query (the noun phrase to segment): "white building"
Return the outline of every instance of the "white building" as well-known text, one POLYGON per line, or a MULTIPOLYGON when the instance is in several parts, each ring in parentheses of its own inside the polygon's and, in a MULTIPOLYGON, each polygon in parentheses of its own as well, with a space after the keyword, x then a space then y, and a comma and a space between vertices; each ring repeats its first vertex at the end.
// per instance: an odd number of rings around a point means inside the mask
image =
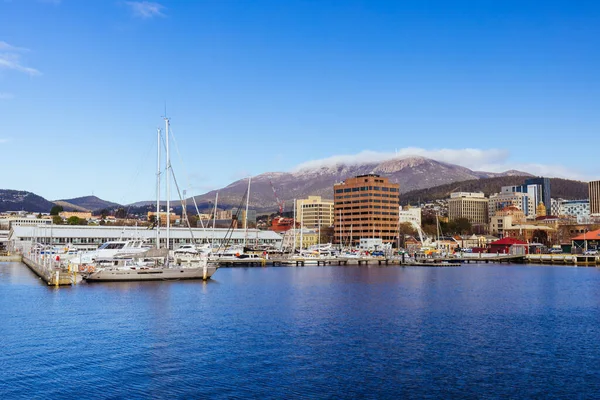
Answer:
MULTIPOLYGON (((137 238, 141 238, 152 244, 156 243, 156 229, 151 230, 144 228, 116 226, 79 226, 57 225, 47 225, 43 226, 13 226, 10 231, 8 239, 11 250, 28 250, 31 243, 35 242, 55 246, 69 246, 84 250, 93 250, 107 241, 122 240, 137 238)), ((213 243, 217 245, 241 245, 245 243, 249 245, 268 245, 280 249, 282 242, 282 236, 275 232, 252 229, 245 230, 239 229, 234 230, 220 229, 181 228, 170 228, 170 249, 176 249, 182 245, 194 242, 198 244, 205 243, 213 243)), ((166 243, 166 230, 161 229, 160 241, 163 248, 166 243)))
POLYGON ((8 230, 13 226, 29 226, 48 225, 52 224, 52 219, 46 218, 37 218, 37 216, 30 215, 28 216, 12 216, 4 218, 0 218, 0 229, 8 230))
POLYGON ((476 192, 472 193, 468 192, 456 192, 451 194, 450 198, 448 201, 448 216, 451 221, 461 218, 465 218, 469 220, 472 225, 488 225, 488 201, 485 197, 484 193, 480 192, 476 192))
POLYGON ((421 220, 422 211, 420 207, 404 207, 400 206, 399 215, 399 224, 406 223, 411 223, 413 222, 421 226, 421 220))
POLYGON ((576 218, 578 223, 582 223, 589 220, 590 216, 590 200, 576 200, 552 199, 552 212, 556 211, 556 216, 564 216, 569 217, 576 218))

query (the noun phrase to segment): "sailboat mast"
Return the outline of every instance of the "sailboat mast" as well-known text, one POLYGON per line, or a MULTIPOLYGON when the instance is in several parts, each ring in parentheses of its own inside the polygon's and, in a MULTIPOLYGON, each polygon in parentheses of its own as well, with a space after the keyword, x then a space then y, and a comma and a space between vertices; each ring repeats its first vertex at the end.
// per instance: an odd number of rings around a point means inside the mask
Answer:
POLYGON ((293 218, 293 230, 294 228, 293 235, 293 240, 292 253, 295 253, 296 237, 297 233, 296 224, 296 199, 294 199, 293 218))
POLYGON ((161 181, 160 177, 161 173, 161 129, 157 127, 157 174, 156 172, 157 180, 157 185, 156 192, 157 190, 156 207, 156 216, 155 220, 156 224, 156 248, 159 249, 160 247, 160 191, 161 181))
POLYGON ((251 175, 249 178, 248 184, 246 204, 245 213, 245 220, 244 225, 245 229, 244 242, 244 247, 246 247, 247 238, 248 234, 248 215, 249 199, 250 193, 251 179, 251 175))
POLYGON ((170 161, 169 138, 169 119, 165 116, 165 123, 166 129, 165 133, 166 153, 166 248, 170 250, 170 180, 171 166, 170 161))
POLYGON ((215 228, 217 213, 218 196, 218 192, 216 193, 215 202, 214 213, 213 222, 212 233, 211 248, 214 249, 214 242, 215 232, 215 228))

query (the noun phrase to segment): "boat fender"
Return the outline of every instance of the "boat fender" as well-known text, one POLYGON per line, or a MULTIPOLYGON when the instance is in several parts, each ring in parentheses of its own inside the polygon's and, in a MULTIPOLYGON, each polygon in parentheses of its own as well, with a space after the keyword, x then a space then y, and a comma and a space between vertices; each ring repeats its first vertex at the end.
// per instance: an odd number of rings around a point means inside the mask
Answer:
POLYGON ((79 268, 79 272, 85 272, 87 268, 85 265, 80 265, 79 268))
POLYGON ((87 270, 89 273, 93 273, 95 270, 95 268, 92 264, 90 267, 89 265, 87 270))

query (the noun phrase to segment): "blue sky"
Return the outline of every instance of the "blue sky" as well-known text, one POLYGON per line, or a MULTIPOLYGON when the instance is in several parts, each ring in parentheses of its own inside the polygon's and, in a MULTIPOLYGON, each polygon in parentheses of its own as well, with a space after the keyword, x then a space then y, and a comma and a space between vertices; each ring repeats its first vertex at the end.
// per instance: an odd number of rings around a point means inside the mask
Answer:
POLYGON ((584 179, 600 178, 597 156, 600 145, 600 3, 591 1, 341 1, 159 1, 0 0, 0 148, 4 169, 0 187, 33 191, 52 200, 92 194, 121 203, 154 198, 155 134, 166 104, 181 157, 174 151, 173 162, 180 183, 191 194, 200 194, 245 176, 271 171, 290 171, 305 165, 323 165, 341 160, 376 160, 398 155, 420 154, 474 168, 498 171, 515 168, 535 173, 584 179))

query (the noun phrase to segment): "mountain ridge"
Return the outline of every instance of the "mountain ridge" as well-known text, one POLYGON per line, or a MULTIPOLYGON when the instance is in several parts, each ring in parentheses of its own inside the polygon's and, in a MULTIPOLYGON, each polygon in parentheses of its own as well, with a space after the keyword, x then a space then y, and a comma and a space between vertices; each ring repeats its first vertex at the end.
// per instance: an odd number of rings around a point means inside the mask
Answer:
MULTIPOLYGON (((327 199, 333 199, 333 184, 354 176, 374 173, 389 178, 391 182, 400 184, 401 193, 415 190, 424 189, 454 182, 502 176, 533 176, 529 173, 514 170, 498 173, 471 170, 465 167, 418 156, 413 156, 366 163, 341 163, 303 168, 289 172, 268 172, 260 174, 252 178, 250 206, 258 211, 277 210, 277 205, 273 191, 275 187, 278 197, 288 205, 292 203, 293 199, 304 198, 310 195, 319 195, 327 199)), ((219 192, 219 204, 226 208, 240 205, 242 197, 247 190, 248 177, 234 182, 222 188, 195 197, 197 203, 202 207, 209 206, 214 200, 216 193, 219 192)))

